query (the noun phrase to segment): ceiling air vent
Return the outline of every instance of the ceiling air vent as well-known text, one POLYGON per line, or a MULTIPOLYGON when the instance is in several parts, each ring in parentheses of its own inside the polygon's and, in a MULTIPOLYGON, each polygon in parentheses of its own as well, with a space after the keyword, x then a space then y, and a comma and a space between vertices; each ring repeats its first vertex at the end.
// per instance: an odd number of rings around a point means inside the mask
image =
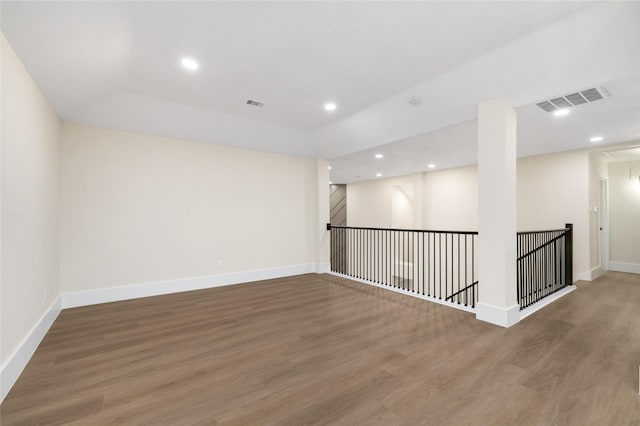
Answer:
POLYGON ((264 105, 264 103, 250 99, 246 101, 246 104, 259 107, 263 107, 264 105))
POLYGON ((602 99, 604 97, 594 88, 580 92, 589 102, 591 102, 602 99))
POLYGON ((588 89, 578 92, 554 98, 546 101, 540 102, 536 104, 538 106, 546 112, 552 112, 561 109, 571 108, 571 107, 600 100, 610 95, 605 87, 601 86, 602 87, 588 89))
POLYGON ((589 102, 579 93, 575 93, 565 96, 566 99, 574 105, 578 105, 583 104, 589 102))
POLYGON ((551 112, 557 109, 558 108, 548 101, 543 101, 545 102, 537 103, 537 105, 545 111, 547 112, 551 112))
POLYGON ((573 106, 567 99, 563 97, 558 97, 560 98, 555 98, 550 100, 550 102, 559 108, 568 108, 573 106))

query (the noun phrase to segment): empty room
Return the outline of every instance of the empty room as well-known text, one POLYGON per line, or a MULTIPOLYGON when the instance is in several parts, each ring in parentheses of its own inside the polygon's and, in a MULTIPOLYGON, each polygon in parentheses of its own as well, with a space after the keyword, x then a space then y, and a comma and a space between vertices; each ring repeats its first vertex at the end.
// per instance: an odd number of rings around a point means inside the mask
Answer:
POLYGON ((640 425, 640 2, 517 1, 511 2, 293 1, 1 1, 0 6, 1 117, 0 152, 0 425, 640 425))

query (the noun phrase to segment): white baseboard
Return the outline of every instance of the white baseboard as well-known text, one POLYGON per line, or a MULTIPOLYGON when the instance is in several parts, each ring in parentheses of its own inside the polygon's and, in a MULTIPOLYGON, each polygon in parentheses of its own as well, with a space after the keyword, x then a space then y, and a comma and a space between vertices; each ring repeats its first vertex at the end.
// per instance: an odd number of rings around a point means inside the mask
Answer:
POLYGON ((640 274, 640 264, 636 263, 619 262, 615 261, 609 261, 609 270, 619 272, 624 272, 629 273, 640 274))
POLYGON ((61 310, 61 297, 58 296, 38 321, 27 334, 5 363, 0 370, 0 402, 2 402, 13 386, 24 369, 49 329, 54 322, 61 310))
POLYGON ((478 303, 476 306, 476 317, 477 319, 507 328, 512 326, 520 321, 520 308, 517 304, 507 308, 500 307, 484 303, 478 303))
POLYGON ((315 272, 318 273, 322 274, 323 273, 329 273, 330 271, 330 263, 318 263, 316 264, 315 265, 315 272))
POLYGON ((590 270, 581 273, 574 276, 574 283, 581 280, 586 281, 591 281, 596 279, 602 275, 604 271, 603 271, 601 267, 597 267, 590 270))
POLYGON ((520 311, 520 318, 521 320, 536 312, 541 309, 550 304, 569 293, 577 289, 577 287, 573 285, 565 287, 561 290, 556 292, 551 295, 544 298, 530 306, 520 311))
POLYGON ((321 269, 321 264, 300 264, 295 265, 257 270, 173 280, 135 284, 123 286, 62 293, 62 309, 147 297, 231 285, 317 272, 321 269))
POLYGON ((598 278, 603 275, 605 271, 601 268, 603 267, 598 267, 596 268, 595 268, 590 271, 591 273, 591 280, 594 280, 598 278))
POLYGON ((63 293, 57 298, 23 340, 0 371, 0 402, 4 399, 24 369, 37 348, 62 309, 166 294, 239 284, 316 272, 321 273, 328 272, 329 268, 328 264, 317 264, 311 263, 249 271, 183 279, 136 284, 118 287, 63 293))

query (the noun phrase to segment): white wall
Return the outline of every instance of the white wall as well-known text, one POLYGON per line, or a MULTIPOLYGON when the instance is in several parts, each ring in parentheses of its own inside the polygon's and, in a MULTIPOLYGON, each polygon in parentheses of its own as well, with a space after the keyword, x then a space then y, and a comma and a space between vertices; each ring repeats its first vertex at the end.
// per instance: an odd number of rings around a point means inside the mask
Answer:
POLYGON ((1 228, 1 314, 0 318, 1 343, 0 358, 4 369, 20 345, 59 295, 58 266, 58 166, 60 122, 3 35, 1 39, 2 60, 1 69, 1 228))
MULTIPOLYGON (((574 223, 574 277, 583 278, 590 271, 589 230, 589 158, 587 150, 518 159, 517 166, 517 225, 519 231, 563 228, 565 223, 574 223)), ((478 228, 478 186, 476 165, 458 168, 422 173, 422 192, 414 194, 414 204, 419 203, 423 205, 421 217, 416 216, 414 223, 407 226, 429 229, 473 231, 478 228)), ((373 226, 382 227, 391 226, 390 212, 393 201, 393 187, 418 181, 420 175, 411 175, 406 177, 390 178, 347 185, 348 226, 373 226)))
POLYGON ((64 123, 62 131, 61 203, 61 284, 64 292, 97 289, 135 284, 312 263, 317 260, 318 176, 316 160, 263 153, 220 146, 82 126, 64 123))
POLYGON ((609 177, 609 201, 610 235, 610 265, 612 270, 640 273, 640 184, 638 177, 640 170, 640 160, 631 162, 624 162, 610 163, 608 171, 609 177), (629 177, 630 167, 632 172, 629 177))

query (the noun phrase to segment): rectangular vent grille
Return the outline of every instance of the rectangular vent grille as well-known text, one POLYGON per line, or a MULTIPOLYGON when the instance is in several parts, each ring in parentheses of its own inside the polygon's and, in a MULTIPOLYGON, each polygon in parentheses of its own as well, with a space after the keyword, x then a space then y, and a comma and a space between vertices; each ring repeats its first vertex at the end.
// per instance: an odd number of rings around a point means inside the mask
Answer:
POLYGON ((589 102, 579 93, 576 93, 565 96, 573 105, 578 105, 583 104, 589 102))
POLYGON ((558 108, 548 101, 546 101, 536 104, 545 111, 547 112, 551 112, 557 109, 558 108))
POLYGON ((246 101, 246 104, 259 107, 263 107, 264 105, 264 103, 250 99, 246 101))
POLYGON ((597 88, 593 88, 559 97, 551 99, 547 101, 540 102, 536 104, 538 106, 546 112, 552 112, 560 109, 571 108, 571 107, 600 100, 610 96, 608 92, 604 86, 597 88))
POLYGON ((568 108, 572 106, 573 106, 568 100, 563 97, 558 97, 560 98, 555 98, 550 100, 550 102, 559 108, 568 108))
POLYGON ((594 87, 593 89, 589 89, 581 92, 582 95, 590 102, 591 102, 602 99, 603 97, 594 87))

